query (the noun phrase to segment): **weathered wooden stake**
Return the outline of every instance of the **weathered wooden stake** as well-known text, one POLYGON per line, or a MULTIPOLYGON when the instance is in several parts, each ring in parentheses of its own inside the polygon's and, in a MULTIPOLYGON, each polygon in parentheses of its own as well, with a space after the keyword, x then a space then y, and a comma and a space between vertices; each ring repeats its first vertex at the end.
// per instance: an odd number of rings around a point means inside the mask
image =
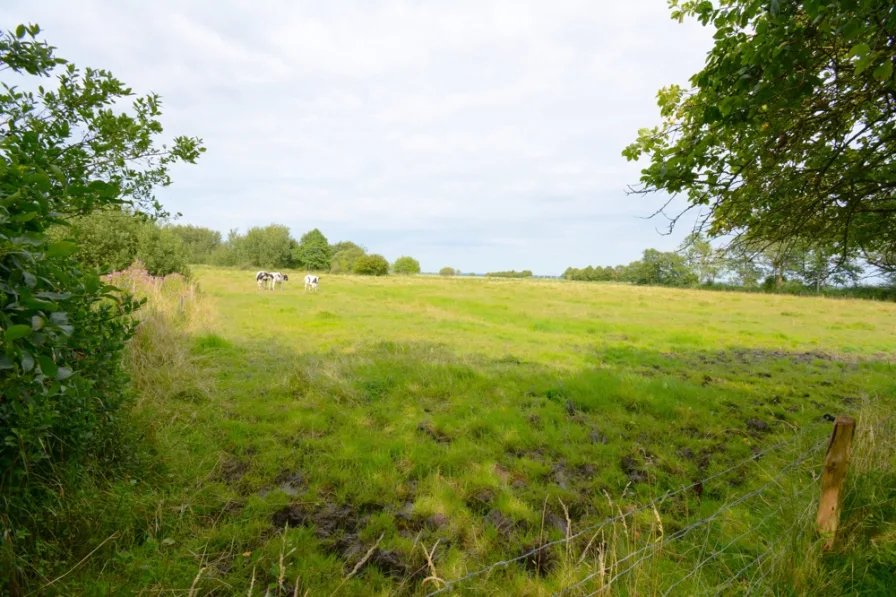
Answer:
POLYGON ((822 492, 817 517, 817 528, 819 533, 828 538, 823 549, 827 551, 833 548, 840 519, 841 501, 841 496, 848 469, 849 461, 855 429, 855 420, 849 416, 841 415, 835 420, 832 436, 824 460, 824 470, 822 480, 822 492))

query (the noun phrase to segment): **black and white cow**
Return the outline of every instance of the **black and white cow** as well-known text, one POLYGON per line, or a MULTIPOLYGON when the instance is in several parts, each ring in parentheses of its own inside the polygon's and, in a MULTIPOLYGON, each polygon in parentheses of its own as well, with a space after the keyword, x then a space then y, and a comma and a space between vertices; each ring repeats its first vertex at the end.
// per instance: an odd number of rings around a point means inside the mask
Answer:
POLYGON ((309 290, 316 291, 318 286, 319 281, 319 277, 316 275, 308 274, 305 278, 305 290, 307 291, 309 290))
POLYGON ((282 274, 279 272, 275 272, 270 274, 272 279, 271 284, 271 291, 276 290, 278 283, 282 288, 282 283, 288 280, 288 274, 282 274))
POLYGON ((263 271, 259 271, 256 275, 256 279, 258 288, 262 290, 266 288, 267 283, 273 280, 273 274, 263 271))

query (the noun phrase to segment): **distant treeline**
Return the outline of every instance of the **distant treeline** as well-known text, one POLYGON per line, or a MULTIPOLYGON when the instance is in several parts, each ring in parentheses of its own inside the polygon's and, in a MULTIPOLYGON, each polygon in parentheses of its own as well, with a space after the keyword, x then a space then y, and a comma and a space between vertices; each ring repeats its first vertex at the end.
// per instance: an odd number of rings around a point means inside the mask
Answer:
POLYGON ((138 259, 143 262, 150 274, 160 276, 175 272, 188 274, 188 264, 197 264, 266 269, 301 269, 318 272, 354 273, 366 275, 413 274, 420 272, 420 265, 416 258, 401 256, 392 264, 381 255, 369 253, 365 247, 349 241, 341 241, 333 244, 316 228, 305 233, 297 240, 292 237, 288 227, 276 224, 250 228, 244 235, 232 229, 225 239, 217 230, 191 225, 177 225, 156 221, 119 209, 108 209, 70 220, 66 226, 59 226, 52 231, 57 238, 75 237, 78 241, 78 259, 87 265, 109 271, 122 270, 138 259))
POLYGON ((485 274, 485 277, 513 278, 528 278, 533 276, 533 272, 529 270, 523 270, 519 272, 513 270, 506 271, 490 272, 485 274))
POLYGON ((645 250, 641 258, 626 265, 568 268, 562 276, 568 280, 591 281, 614 281, 634 284, 687 287, 698 286, 725 289, 768 291, 798 294, 812 293, 833 296, 855 296, 881 299, 894 298, 896 292, 889 286, 861 286, 865 271, 855 256, 843 255, 833 248, 829 252, 792 245, 773 244, 751 251, 749 247, 737 246, 726 249, 714 247, 700 234, 691 234, 675 252, 666 252, 650 249, 645 250))

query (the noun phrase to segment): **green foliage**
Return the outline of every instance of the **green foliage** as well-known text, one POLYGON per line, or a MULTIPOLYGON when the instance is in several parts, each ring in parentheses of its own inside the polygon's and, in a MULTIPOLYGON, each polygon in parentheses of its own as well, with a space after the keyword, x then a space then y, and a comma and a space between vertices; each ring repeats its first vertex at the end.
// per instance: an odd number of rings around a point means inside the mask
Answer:
POLYGON ((411 257, 405 256, 397 258, 393 265, 393 272, 397 274, 416 274, 420 273, 421 269, 419 262, 411 257))
POLYGON ((439 272, 439 275, 444 276, 452 276, 459 275, 458 271, 451 267, 446 267, 448 266, 441 268, 439 272))
POLYGON ((626 268, 625 275, 626 280, 636 284, 646 285, 685 286, 697 284, 697 275, 689 269, 682 255, 672 252, 661 252, 655 249, 646 249, 641 260, 632 263, 626 268))
POLYGON ((188 225, 173 225, 166 227, 182 241, 186 251, 187 262, 195 264, 211 264, 214 255, 223 244, 221 233, 215 230, 198 226, 188 225))
MULTIPOLYGON (((73 464, 92 447, 101 426, 112 418, 127 394, 121 358, 125 343, 135 330, 131 316, 139 304, 103 283, 95 270, 70 258, 79 252, 78 239, 61 238, 50 230, 100 210, 124 208, 163 217, 164 213, 152 193, 154 186, 171 184, 167 169, 175 162, 194 162, 203 150, 200 140, 178 136, 171 145, 156 147, 156 137, 161 133, 159 97, 155 95, 134 99, 130 111, 116 111, 133 92, 105 70, 80 69, 55 57, 53 48, 36 39, 40 28, 29 26, 0 34, 0 71, 15 81, 0 88, 0 340, 0 508, 4 525, 14 517, 35 515, 20 501, 34 479, 46 479, 63 460, 73 464), (56 85, 46 87, 24 75, 43 77, 56 76, 56 85)), ((137 247, 159 247, 161 238, 137 236, 137 247)))
POLYGON ((674 18, 690 16, 715 29, 714 42, 704 69, 691 78, 691 91, 674 86, 661 90, 658 96, 663 125, 640 131, 637 140, 622 153, 631 161, 646 155, 650 161, 641 176, 644 193, 658 190, 685 195, 689 203, 708 215, 708 232, 713 236, 746 234, 763 243, 791 243, 798 238, 811 248, 825 251, 836 245, 845 256, 859 251, 870 263, 896 269, 896 103, 893 64, 896 59, 896 25, 891 0, 846 0, 766 3, 744 0, 715 3, 702 0, 672 1, 674 18))
POLYGON ((330 246, 325 236, 316 228, 302 236, 294 252, 294 259, 295 265, 312 271, 330 271, 331 257, 330 246))
POLYGON ((70 238, 77 242, 78 250, 75 255, 78 261, 85 266, 103 271, 121 271, 137 260, 144 263, 151 276, 163 276, 175 272, 188 276, 187 252, 180 237, 169 228, 160 226, 152 219, 117 208, 96 211, 89 215, 72 218, 63 226, 56 226, 50 230, 51 237, 57 240, 70 238))
POLYGON ((361 256, 357 258, 354 263, 353 272, 360 275, 365 275, 382 276, 388 274, 389 267, 389 263, 382 255, 375 254, 361 256))
POLYGON ((581 269, 569 267, 563 274, 563 278, 570 280, 583 281, 613 281, 619 278, 617 270, 611 266, 601 267, 602 266, 594 267, 590 266, 581 269))
POLYGON ((502 271, 486 273, 485 276, 488 277, 511 278, 527 278, 532 276, 533 274, 531 270, 525 270, 518 272, 514 270, 508 271, 502 271))
POLYGON ((713 284, 724 270, 726 255, 724 250, 714 248, 701 233, 695 232, 686 237, 679 250, 683 256, 687 266, 695 275, 700 283, 713 284))
POLYGON ((236 231, 231 231, 227 243, 235 255, 234 261, 236 265, 269 269, 278 269, 290 267, 294 263, 293 254, 296 244, 290 235, 289 228, 283 225, 271 224, 265 227, 251 227, 244 236, 237 235, 236 231))
POLYGON ((187 252, 180 238, 168 228, 164 228, 151 221, 144 221, 138 230, 137 241, 136 259, 142 261, 150 275, 157 276, 166 276, 173 273, 178 273, 186 276, 190 274, 187 259, 187 252))
MULTIPOLYGON (((352 273, 357 260, 366 254, 363 249, 357 246, 352 246, 341 250, 334 254, 331 260, 331 273, 341 274, 352 273)), ((353 243, 344 243, 350 245, 353 243)))
POLYGON ((362 254, 366 252, 366 248, 350 241, 341 241, 334 244, 330 245, 330 254, 334 256, 338 253, 351 249, 355 249, 360 250, 362 254))

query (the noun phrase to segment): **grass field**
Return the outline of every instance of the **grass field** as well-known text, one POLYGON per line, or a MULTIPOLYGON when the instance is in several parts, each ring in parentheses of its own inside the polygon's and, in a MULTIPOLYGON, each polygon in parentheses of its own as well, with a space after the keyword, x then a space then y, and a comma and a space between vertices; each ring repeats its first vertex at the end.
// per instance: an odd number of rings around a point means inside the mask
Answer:
MULTIPOLYGON (((708 483, 647 508, 630 519, 459 584, 453 594, 550 595, 594 572, 622 573, 635 558, 613 564, 647 544, 656 555, 616 581, 613 594, 659 594, 704 560, 708 562, 670 594, 697 594, 730 578, 748 556, 761 554, 817 496, 817 475, 824 447, 788 472, 787 466, 831 431, 822 415, 855 412, 878 400, 892 406, 896 349, 896 304, 549 281, 421 277, 323 277, 318 293, 303 293, 297 271, 281 292, 258 292, 251 272, 196 268, 206 316, 177 330, 139 337, 134 364, 139 392, 133 426, 148 430, 135 457, 146 474, 113 482, 100 500, 80 505, 97 522, 69 540, 84 557, 109 535, 111 539, 54 587, 66 594, 172 594, 423 595, 451 579, 559 538, 602 519, 652 503, 650 498, 709 476, 799 433, 798 439, 708 483), (677 531, 726 507, 714 523, 671 542, 677 531), (768 485, 758 499, 732 505, 734 498, 768 485), (730 543, 718 558, 705 557, 730 543)), ((846 581, 852 588, 887 587, 887 568, 896 562, 892 525, 886 554, 846 581)), ((600 574, 568 594, 589 595, 608 580, 600 574)), ((732 595, 745 590, 746 575, 727 586, 732 595)), ((896 491, 890 487, 883 506, 892 510, 896 491)))

